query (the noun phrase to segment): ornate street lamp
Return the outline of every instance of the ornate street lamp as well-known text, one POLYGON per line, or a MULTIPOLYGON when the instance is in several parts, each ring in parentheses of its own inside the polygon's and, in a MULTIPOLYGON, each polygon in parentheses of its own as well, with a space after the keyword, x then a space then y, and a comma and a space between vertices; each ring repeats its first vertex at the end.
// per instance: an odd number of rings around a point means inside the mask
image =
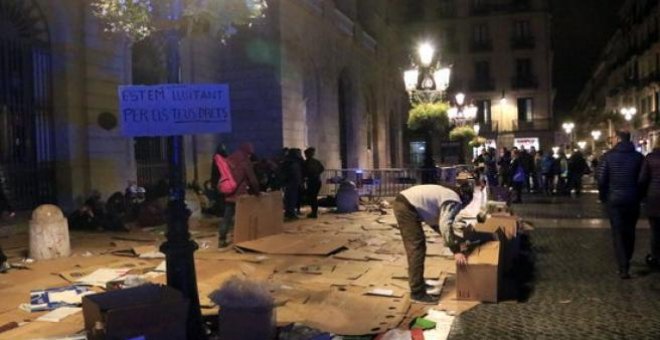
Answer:
POLYGON ((573 137, 572 133, 575 127, 575 124, 572 122, 566 122, 562 124, 562 127, 568 136, 569 140, 569 146, 573 147, 572 146, 573 142, 573 137))
POLYGON ((587 142, 585 141, 578 141, 577 143, 579 148, 582 150, 584 150, 587 144, 587 142))
POLYGON ((453 125, 459 126, 463 126, 470 122, 474 121, 476 118, 478 109, 475 105, 471 104, 466 105, 465 100, 465 94, 461 93, 457 93, 455 96, 455 100, 456 106, 450 107, 447 113, 450 121, 453 125))
POLYGON ((412 103, 433 103, 442 100, 449 83, 451 72, 451 68, 441 66, 436 57, 435 49, 430 43, 426 42, 419 45, 417 52, 417 63, 413 63, 412 67, 403 73, 404 84, 412 103))
POLYGON ((624 107, 620 109, 620 112, 624 117, 626 121, 631 121, 634 116, 636 115, 637 111, 637 109, 636 108, 631 106, 632 107, 624 107))
POLYGON ((598 141, 601 136, 601 131, 597 130, 593 130, 592 132, 591 130, 591 136, 592 136, 594 141, 598 141))

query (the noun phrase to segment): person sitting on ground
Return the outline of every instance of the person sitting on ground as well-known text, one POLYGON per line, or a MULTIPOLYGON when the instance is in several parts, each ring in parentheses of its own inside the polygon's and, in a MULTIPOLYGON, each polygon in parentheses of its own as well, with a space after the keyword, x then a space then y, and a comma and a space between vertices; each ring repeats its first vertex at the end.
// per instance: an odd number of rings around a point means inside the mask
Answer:
MULTIPOLYGON (((475 245, 494 239, 494 235, 475 232, 467 221, 457 217, 460 211, 472 201, 474 189, 474 180, 460 180, 457 188, 440 185, 420 185, 409 188, 400 192, 396 197, 393 207, 398 226, 401 232, 408 263, 408 276, 412 299, 417 302, 424 303, 436 303, 438 298, 427 294, 424 278, 424 267, 426 251, 426 239, 421 222, 425 223, 442 236, 444 243, 453 253, 457 265, 463 266, 467 264, 467 255, 475 245)), ((484 215, 480 214, 478 218, 479 222, 484 219, 484 215)))
POLYGON ((339 188, 336 195, 336 205, 338 213, 350 213, 359 211, 359 193, 354 182, 344 180, 340 184, 339 188))

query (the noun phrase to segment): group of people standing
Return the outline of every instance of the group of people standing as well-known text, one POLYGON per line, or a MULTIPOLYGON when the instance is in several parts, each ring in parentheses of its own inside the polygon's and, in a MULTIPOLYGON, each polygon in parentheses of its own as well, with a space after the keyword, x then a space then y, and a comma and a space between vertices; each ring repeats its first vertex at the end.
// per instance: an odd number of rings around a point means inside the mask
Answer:
POLYGON ((640 215, 641 202, 645 200, 651 230, 650 253, 646 257, 647 264, 653 268, 657 269, 659 265, 660 253, 660 141, 656 141, 653 151, 645 157, 640 153, 636 151, 629 132, 618 132, 618 143, 609 151, 603 155, 597 171, 597 175, 600 201, 606 205, 611 225, 615 254, 621 279, 630 279, 630 263, 634 250, 636 231, 636 225, 640 215))
MULTIPOLYGON (((216 154, 225 158, 230 167, 233 178, 237 185, 236 189, 233 193, 222 195, 224 200, 224 211, 219 230, 219 247, 223 248, 229 246, 228 234, 232 231, 234 223, 236 198, 245 194, 258 195, 262 192, 282 190, 284 194, 284 217, 288 220, 297 219, 303 203, 310 203, 311 211, 307 216, 311 218, 318 218, 318 195, 322 186, 321 175, 325 170, 323 164, 315 158, 316 148, 310 147, 304 151, 304 159, 302 150, 298 148, 284 148, 279 156, 273 159, 257 159, 252 144, 244 143, 233 154, 229 154, 222 144, 216 150, 216 154)), ((222 174, 214 162, 211 172, 211 183, 218 183, 222 174)))
POLYGON ((582 177, 592 171, 583 154, 578 150, 568 156, 562 151, 555 155, 531 147, 529 151, 524 148, 513 147, 512 149, 503 148, 498 156, 494 148, 483 149, 480 155, 474 159, 474 164, 482 176, 486 178, 490 186, 498 186, 509 187, 513 189, 515 203, 521 203, 523 190, 533 193, 543 193, 547 195, 570 195, 572 190, 579 196, 582 190, 582 177))

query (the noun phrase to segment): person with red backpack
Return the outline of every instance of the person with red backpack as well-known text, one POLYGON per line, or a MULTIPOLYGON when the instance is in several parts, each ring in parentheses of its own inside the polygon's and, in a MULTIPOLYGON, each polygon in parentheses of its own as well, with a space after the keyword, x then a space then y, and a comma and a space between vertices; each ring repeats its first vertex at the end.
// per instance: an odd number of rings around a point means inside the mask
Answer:
POLYGON ((225 197, 225 203, 223 217, 219 229, 219 237, 218 248, 227 248, 231 243, 228 239, 228 234, 233 230, 236 207, 235 205, 237 197, 247 194, 259 195, 259 183, 255 174, 250 157, 255 152, 251 143, 243 143, 238 150, 227 157, 223 157, 221 153, 214 154, 214 163, 218 171, 217 189, 225 197))

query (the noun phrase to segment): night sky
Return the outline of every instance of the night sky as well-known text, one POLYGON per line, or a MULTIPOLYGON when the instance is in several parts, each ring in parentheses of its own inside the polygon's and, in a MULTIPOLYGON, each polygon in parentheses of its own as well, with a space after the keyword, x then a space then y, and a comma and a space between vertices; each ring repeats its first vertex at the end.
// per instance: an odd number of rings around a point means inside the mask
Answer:
POLYGON ((554 61, 553 82, 557 92, 555 100, 555 117, 562 117, 573 107, 586 81, 591 75, 600 54, 605 45, 617 26, 617 13, 624 1, 620 0, 550 0, 552 5, 553 25, 554 61))

